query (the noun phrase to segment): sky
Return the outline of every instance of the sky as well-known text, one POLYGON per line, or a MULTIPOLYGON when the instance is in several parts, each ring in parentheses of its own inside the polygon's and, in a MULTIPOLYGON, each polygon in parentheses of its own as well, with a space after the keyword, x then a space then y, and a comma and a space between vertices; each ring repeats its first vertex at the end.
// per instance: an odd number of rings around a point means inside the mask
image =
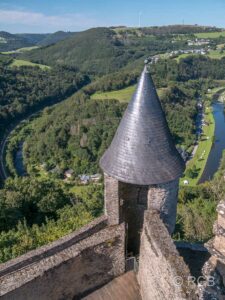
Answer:
POLYGON ((139 26, 139 17, 141 26, 155 26, 173 24, 191 24, 208 25, 220 27, 225 27, 225 0, 125 0, 0 0, 0 31, 7 31, 13 33, 43 33, 54 32, 59 30, 68 31, 81 31, 92 27, 107 26, 116 26, 121 25, 134 27, 139 26))

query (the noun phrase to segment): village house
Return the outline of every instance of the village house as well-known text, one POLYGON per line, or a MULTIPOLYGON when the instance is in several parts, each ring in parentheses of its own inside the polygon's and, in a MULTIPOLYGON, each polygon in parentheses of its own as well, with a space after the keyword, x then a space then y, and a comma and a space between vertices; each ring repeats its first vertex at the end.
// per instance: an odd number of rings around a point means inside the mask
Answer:
POLYGON ((69 169, 65 171, 64 174, 65 178, 67 179, 71 179, 73 177, 74 171, 71 169, 69 169))

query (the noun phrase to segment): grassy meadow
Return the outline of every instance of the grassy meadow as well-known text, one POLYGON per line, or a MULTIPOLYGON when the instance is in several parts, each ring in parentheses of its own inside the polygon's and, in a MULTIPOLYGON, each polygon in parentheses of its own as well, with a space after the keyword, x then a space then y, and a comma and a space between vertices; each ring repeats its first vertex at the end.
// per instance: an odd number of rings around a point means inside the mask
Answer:
MULTIPOLYGON (((130 101, 132 96, 135 91, 136 87, 136 85, 132 85, 123 89, 114 91, 106 92, 98 92, 92 95, 91 98, 91 99, 98 100, 113 100, 111 99, 117 100, 120 102, 125 102, 125 103, 130 101)), ((157 94, 158 92, 159 97, 161 97, 163 93, 166 89, 164 88, 160 88, 162 89, 157 89, 157 94)))
POLYGON ((136 85, 133 85, 126 88, 119 90, 107 92, 98 92, 92 95, 91 98, 94 100, 100 100, 113 99, 117 100, 121 102, 129 102, 132 95, 135 91, 136 85))
POLYGON ((225 37, 225 31, 220 31, 222 32, 213 32, 197 33, 194 35, 198 38, 199 38, 208 39, 206 38, 213 39, 221 37, 219 36, 225 37))
POLYGON ((29 61, 22 60, 16 59, 14 59, 12 63, 11 62, 10 67, 18 67, 27 66, 34 67, 38 67, 42 69, 50 69, 50 67, 46 65, 39 64, 33 63, 29 61))

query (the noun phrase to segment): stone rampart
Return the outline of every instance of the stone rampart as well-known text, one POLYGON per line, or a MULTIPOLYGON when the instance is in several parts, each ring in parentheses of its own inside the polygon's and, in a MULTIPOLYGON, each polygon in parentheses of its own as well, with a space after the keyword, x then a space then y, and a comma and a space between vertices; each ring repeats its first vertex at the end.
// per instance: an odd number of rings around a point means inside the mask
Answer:
POLYGON ((141 244, 138 276, 142 299, 147 300, 151 299, 158 300, 166 299, 177 300, 188 299, 192 300, 196 299, 196 285, 190 282, 191 275, 188 268, 184 262, 182 257, 180 257, 172 240, 166 228, 161 219, 158 211, 146 211, 145 214, 143 230, 141 240, 141 244))
POLYGON ((104 215, 81 229, 49 245, 40 248, 8 262, 0 266, 0 295, 2 300, 39 300, 80 299, 80 297, 106 283, 125 272, 125 226, 122 224, 115 226, 107 226, 107 219, 104 215))

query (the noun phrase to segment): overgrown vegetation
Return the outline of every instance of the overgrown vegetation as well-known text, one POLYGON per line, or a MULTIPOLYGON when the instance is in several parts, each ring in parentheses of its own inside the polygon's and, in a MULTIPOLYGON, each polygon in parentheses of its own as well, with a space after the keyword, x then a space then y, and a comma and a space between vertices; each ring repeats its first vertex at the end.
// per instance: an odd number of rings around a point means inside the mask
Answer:
POLYGON ((77 229, 91 221, 92 219, 97 217, 102 213, 103 203, 103 191, 101 185, 88 186, 77 195, 76 192, 71 193, 66 186, 59 182, 42 180, 33 178, 17 178, 13 180, 9 179, 6 183, 5 188, 0 191, 0 263, 43 245, 55 240, 77 229))

